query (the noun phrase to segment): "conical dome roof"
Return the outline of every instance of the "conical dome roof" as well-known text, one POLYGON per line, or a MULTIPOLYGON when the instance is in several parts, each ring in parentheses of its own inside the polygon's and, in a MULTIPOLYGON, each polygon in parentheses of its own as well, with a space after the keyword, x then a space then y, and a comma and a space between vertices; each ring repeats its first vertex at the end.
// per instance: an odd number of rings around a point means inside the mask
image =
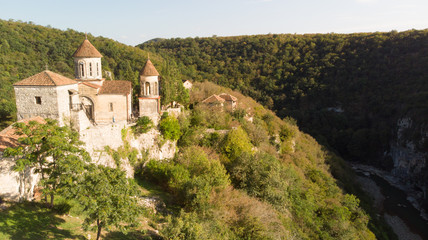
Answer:
POLYGON ((97 58, 101 58, 102 56, 98 50, 88 41, 90 40, 85 39, 83 42, 75 52, 73 55, 73 57, 80 57, 97 58))
POLYGON ((159 76, 159 74, 158 72, 151 61, 148 59, 145 65, 141 71, 140 72, 140 76, 159 76))

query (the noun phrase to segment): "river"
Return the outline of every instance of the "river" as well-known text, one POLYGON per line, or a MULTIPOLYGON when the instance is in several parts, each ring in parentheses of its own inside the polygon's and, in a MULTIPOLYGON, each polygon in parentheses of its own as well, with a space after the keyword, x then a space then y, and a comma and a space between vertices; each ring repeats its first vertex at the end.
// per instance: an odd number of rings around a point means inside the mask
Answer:
POLYGON ((376 203, 376 197, 377 199, 378 205, 380 200, 380 208, 381 212, 399 237, 399 239, 412 239, 417 238, 424 239, 428 239, 428 221, 421 217, 420 213, 407 199, 406 193, 402 190, 390 184, 389 182, 375 174, 371 174, 367 171, 355 168, 359 178, 366 178, 373 181, 359 181, 366 185, 370 184, 370 182, 374 182, 377 186, 361 186, 364 188, 379 189, 382 196, 373 196, 373 191, 367 192, 374 197, 376 203))

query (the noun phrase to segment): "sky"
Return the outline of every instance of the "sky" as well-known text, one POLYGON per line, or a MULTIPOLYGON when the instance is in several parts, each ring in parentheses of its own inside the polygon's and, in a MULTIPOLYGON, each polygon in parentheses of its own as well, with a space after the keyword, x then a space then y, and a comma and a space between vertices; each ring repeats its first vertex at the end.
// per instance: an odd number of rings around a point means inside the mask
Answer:
POLYGON ((0 0, 0 19, 7 20, 12 19, 65 30, 72 29, 81 32, 87 32, 95 36, 103 36, 133 46, 155 38, 175 38, 225 36, 292 33, 302 34, 307 33, 325 33, 382 32, 394 30, 401 31, 412 29, 428 29, 428 0, 209 0, 115 0, 6 0, 0 0))

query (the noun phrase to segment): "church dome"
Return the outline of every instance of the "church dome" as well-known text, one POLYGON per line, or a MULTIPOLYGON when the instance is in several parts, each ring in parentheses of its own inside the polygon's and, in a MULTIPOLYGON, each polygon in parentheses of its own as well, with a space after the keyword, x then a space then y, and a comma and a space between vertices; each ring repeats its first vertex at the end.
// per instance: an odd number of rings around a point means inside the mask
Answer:
POLYGON ((159 76, 159 74, 158 72, 151 61, 148 59, 145 65, 141 71, 140 72, 140 76, 159 76))
POLYGON ((83 42, 75 52, 73 55, 73 57, 78 58, 99 58, 103 57, 100 53, 89 41, 90 40, 85 39, 83 42))

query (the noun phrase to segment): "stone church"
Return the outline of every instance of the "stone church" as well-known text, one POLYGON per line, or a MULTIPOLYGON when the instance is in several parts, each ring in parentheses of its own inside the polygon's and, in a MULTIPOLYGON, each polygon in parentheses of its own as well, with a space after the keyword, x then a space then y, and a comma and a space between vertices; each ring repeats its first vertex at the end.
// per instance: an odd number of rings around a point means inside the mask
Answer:
POLYGON ((101 53, 91 44, 89 40, 85 39, 72 56, 74 60, 75 79, 71 79, 56 73, 47 70, 20 81, 14 84, 18 120, 39 116, 47 118, 57 119, 61 124, 69 123, 78 130, 85 129, 94 125, 118 122, 130 122, 131 118, 145 115, 153 118, 159 116, 160 109, 159 74, 149 58, 140 72, 140 79, 141 89, 139 99, 139 116, 132 116, 132 86, 130 81, 116 80, 111 81, 103 79, 102 72, 101 53))

